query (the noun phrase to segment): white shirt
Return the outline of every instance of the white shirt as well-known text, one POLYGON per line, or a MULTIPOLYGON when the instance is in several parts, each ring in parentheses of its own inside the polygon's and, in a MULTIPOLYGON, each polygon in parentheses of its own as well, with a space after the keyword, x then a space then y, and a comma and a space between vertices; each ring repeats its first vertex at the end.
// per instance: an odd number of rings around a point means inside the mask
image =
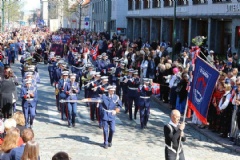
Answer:
POLYGON ((227 108, 228 105, 230 101, 231 97, 232 96, 230 91, 227 92, 223 95, 227 97, 226 98, 224 102, 223 101, 223 96, 221 99, 218 106, 220 110, 222 110, 226 108, 227 108))
POLYGON ((178 126, 178 125, 174 123, 170 120, 169 124, 177 128, 178 126))

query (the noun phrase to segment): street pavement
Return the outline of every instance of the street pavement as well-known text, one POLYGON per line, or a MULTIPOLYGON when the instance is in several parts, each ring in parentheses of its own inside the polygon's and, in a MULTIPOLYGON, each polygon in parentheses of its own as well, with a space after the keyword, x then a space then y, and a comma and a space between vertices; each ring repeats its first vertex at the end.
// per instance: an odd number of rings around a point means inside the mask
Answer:
MULTIPOLYGON (((50 85, 47 67, 47 65, 42 64, 38 64, 39 72, 41 81, 38 85, 38 102, 36 118, 34 122, 33 129, 35 133, 35 139, 40 145, 40 154, 41 160, 50 160, 55 153, 59 151, 64 151, 68 153, 73 160, 91 160, 95 159, 100 160, 155 160, 164 160, 164 138, 163 127, 169 120, 168 112, 160 105, 156 101, 152 101, 151 106, 151 113, 149 123, 147 129, 140 130, 139 115, 138 113, 137 120, 129 121, 128 114, 125 114, 123 110, 117 116, 116 127, 116 131, 113 138, 113 146, 107 149, 102 148, 103 140, 103 134, 102 129, 99 129, 97 121, 91 122, 89 116, 89 108, 83 103, 79 103, 77 109, 76 128, 67 128, 67 121, 62 121, 55 105, 54 87, 50 85)), ((240 154, 215 143, 209 138, 198 131, 189 125, 186 125, 185 133, 188 140, 184 144, 184 151, 186 160, 235 160, 240 159, 240 154)), ((12 65, 12 67, 17 76, 20 77, 19 63, 12 65)), ((17 109, 21 111, 21 100, 19 97, 17 104, 17 109)), ((80 92, 79 98, 83 98, 83 91, 80 92)))

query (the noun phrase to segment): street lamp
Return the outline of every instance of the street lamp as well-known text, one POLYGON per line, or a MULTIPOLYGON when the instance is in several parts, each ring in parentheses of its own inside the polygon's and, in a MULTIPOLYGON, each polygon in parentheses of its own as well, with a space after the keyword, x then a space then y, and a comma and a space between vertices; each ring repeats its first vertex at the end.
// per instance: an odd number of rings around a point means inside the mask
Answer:
POLYGON ((176 34, 176 12, 177 0, 174 0, 174 11, 173 26, 173 31, 172 46, 172 61, 175 53, 175 48, 174 44, 175 46, 176 34))
POLYGON ((81 0, 83 1, 79 2, 79 31, 81 31, 81 6, 84 1, 85 0, 81 0))
POLYGON ((5 17, 4 12, 4 4, 5 0, 2 0, 2 22, 1 31, 4 32, 4 15, 5 17))

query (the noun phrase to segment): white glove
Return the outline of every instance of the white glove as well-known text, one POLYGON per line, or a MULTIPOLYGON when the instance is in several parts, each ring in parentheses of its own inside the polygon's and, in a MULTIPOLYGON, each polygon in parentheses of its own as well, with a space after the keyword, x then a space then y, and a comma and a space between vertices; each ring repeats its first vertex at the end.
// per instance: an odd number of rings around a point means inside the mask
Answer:
POLYGON ((114 109, 112 112, 112 115, 116 115, 116 111, 114 109))

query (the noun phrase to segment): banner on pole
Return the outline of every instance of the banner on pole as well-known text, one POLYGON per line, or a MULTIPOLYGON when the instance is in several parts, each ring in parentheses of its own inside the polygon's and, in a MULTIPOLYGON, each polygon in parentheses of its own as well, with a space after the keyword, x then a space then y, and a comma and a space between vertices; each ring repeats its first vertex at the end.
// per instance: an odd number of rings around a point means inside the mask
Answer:
POLYGON ((195 69, 193 75, 193 79, 188 97, 188 105, 195 113, 199 120, 205 124, 207 124, 207 119, 208 109, 212 94, 215 87, 216 82, 219 76, 219 72, 215 69, 213 68, 206 62, 198 56, 196 58, 195 65, 195 69))

